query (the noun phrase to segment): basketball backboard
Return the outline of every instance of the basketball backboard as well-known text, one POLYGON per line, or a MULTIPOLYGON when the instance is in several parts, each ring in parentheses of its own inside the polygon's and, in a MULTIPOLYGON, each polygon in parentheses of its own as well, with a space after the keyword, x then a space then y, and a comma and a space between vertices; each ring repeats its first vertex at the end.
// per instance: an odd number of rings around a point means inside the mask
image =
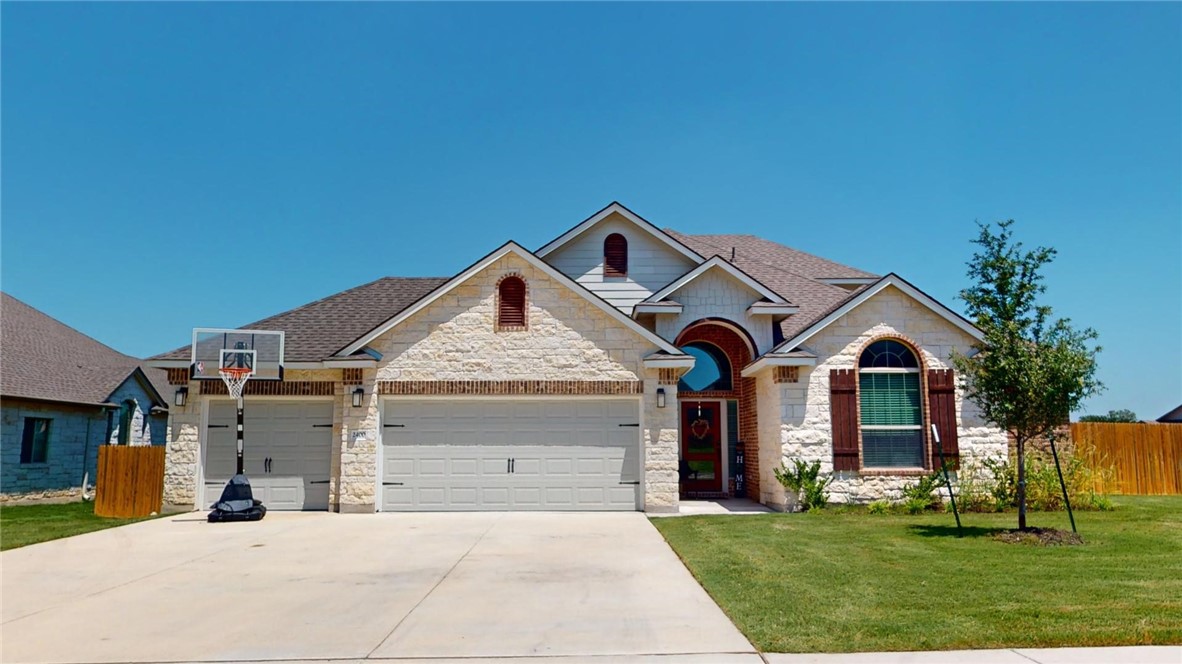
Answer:
POLYGON ((195 328, 193 334, 191 353, 191 377, 196 380, 222 380, 218 370, 224 366, 233 366, 253 369, 250 380, 283 380, 284 331, 208 328, 195 328))

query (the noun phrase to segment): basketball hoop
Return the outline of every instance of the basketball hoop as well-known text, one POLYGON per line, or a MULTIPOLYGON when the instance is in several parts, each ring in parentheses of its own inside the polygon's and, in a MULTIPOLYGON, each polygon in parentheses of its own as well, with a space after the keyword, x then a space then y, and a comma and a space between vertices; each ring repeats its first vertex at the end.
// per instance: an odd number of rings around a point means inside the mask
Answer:
POLYGON ((235 399, 241 399, 244 386, 249 378, 253 374, 253 370, 249 367, 223 367, 219 369, 219 373, 228 390, 229 395, 235 399))

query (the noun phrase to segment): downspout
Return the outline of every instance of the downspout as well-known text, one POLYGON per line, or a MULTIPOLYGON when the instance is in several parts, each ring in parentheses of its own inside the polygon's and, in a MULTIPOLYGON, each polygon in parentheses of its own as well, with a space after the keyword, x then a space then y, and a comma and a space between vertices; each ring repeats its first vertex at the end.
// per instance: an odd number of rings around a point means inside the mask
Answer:
POLYGON ((82 459, 82 472, 80 494, 83 500, 86 500, 86 490, 88 482, 88 465, 89 447, 91 432, 91 426, 93 422, 93 418, 88 417, 82 459))

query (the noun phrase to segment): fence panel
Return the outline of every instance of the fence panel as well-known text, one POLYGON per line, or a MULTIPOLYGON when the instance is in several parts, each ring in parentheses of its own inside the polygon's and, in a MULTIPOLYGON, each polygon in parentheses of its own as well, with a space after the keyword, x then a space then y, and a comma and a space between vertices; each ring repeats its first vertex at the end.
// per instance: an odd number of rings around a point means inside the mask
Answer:
POLYGON ((1094 467, 1108 466, 1114 470, 1114 476, 1107 482, 1098 478, 1096 489, 1104 492, 1122 494, 1169 495, 1182 494, 1182 424, 1080 422, 1071 424, 1071 435, 1078 451, 1091 460, 1094 467))
POLYGON ((121 446, 103 445, 99 448, 94 511, 97 516, 126 518, 147 516, 162 509, 165 450, 164 446, 121 446))

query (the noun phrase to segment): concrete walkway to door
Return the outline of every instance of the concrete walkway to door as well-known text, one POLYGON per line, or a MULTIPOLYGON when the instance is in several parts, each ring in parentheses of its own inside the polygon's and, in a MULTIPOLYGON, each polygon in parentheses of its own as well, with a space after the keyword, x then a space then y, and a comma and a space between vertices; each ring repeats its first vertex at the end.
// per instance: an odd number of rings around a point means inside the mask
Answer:
POLYGON ((760 661, 752 647, 701 588, 642 514, 485 513, 348 515, 272 513, 260 523, 210 525, 197 513, 151 521, 0 553, 3 576, 3 662, 109 662, 512 657, 558 656, 626 661, 760 661))

